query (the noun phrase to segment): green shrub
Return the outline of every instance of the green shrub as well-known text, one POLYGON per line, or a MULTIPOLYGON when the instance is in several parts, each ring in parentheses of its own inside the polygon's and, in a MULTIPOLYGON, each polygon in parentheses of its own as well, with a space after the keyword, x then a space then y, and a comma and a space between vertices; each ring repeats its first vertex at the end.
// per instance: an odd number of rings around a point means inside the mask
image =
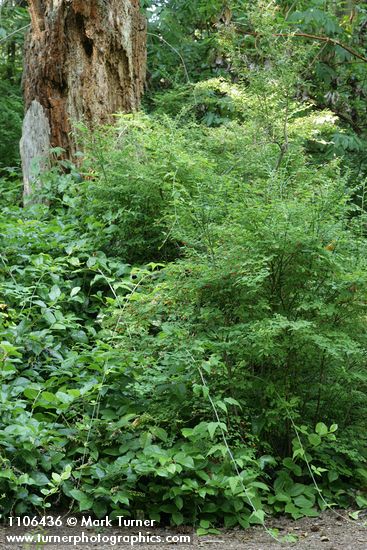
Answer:
POLYGON ((212 532, 216 527, 262 523, 267 512, 313 516, 329 505, 365 507, 366 459, 364 440, 366 410, 365 335, 366 250, 363 182, 351 189, 339 161, 321 148, 339 129, 336 117, 298 102, 277 81, 266 98, 251 91, 259 91, 260 79, 252 90, 219 81, 202 84, 203 104, 218 110, 226 99, 210 96, 214 85, 233 97, 233 117, 208 126, 166 116, 122 115, 114 128, 78 131, 86 155, 77 167, 63 161, 63 174, 55 167, 41 178, 47 202, 22 209, 11 205, 14 183, 7 190, 0 227, 0 357, 2 377, 0 456, 3 466, 0 478, 3 513, 25 513, 75 501, 76 508, 98 515, 145 515, 176 526, 186 521, 198 527, 200 533, 212 532), (360 207, 352 203, 354 195, 360 195, 360 207))

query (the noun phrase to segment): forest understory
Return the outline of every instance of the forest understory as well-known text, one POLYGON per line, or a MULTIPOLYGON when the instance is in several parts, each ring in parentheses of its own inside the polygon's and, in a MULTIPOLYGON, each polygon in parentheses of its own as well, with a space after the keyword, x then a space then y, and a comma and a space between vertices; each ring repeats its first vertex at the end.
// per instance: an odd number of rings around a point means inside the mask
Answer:
MULTIPOLYGON (((29 13, 25 2, 0 1, 0 367, 0 510, 3 536, 10 534, 8 518, 59 515, 59 510, 101 518, 148 518, 157 522, 160 532, 193 532, 193 547, 366 549, 365 518, 367 506, 367 370, 367 234, 366 198, 367 12, 363 2, 323 1, 174 0, 142 2, 138 22, 147 19, 147 81, 140 109, 93 123, 85 117, 72 121, 63 147, 52 145, 47 158, 33 164, 25 198, 18 147, 24 110, 21 81, 31 48, 24 49, 25 32, 29 30, 29 13)), ((96 60, 86 12, 81 45, 85 64, 96 60)), ((126 41, 124 71, 133 59, 126 41)), ((129 73, 141 81, 143 67, 129 73)))

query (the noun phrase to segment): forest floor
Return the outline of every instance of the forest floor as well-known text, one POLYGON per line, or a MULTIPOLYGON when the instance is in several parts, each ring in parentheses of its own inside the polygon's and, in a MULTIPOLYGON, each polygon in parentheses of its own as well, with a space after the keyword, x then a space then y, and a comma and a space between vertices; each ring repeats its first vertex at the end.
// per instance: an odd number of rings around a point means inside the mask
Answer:
MULTIPOLYGON (((0 550, 29 550, 34 549, 60 550, 66 548, 75 548, 79 550, 104 550, 110 548, 122 549, 135 548, 142 550, 156 550, 164 548, 168 550, 188 550, 200 548, 207 550, 231 549, 236 550, 263 550, 288 549, 301 550, 305 549, 314 550, 367 550, 367 522, 344 519, 334 513, 326 512, 317 518, 303 518, 295 522, 283 517, 270 520, 266 527, 279 530, 279 539, 292 535, 298 542, 279 542, 275 540, 260 526, 245 530, 237 530, 223 531, 217 535, 209 535, 201 537, 191 536, 191 544, 163 542, 168 535, 191 535, 191 530, 186 528, 168 529, 150 529, 150 535, 160 536, 162 540, 159 544, 127 543, 113 544, 115 536, 131 536, 140 534, 138 528, 124 529, 108 528, 93 529, 85 528, 85 532, 92 539, 100 534, 104 539, 109 538, 109 542, 95 542, 47 543, 31 544, 6 541, 6 536, 36 533, 36 530, 12 529, 5 527, 0 527, 0 550)), ((80 535, 80 529, 76 528, 67 527, 58 529, 43 531, 49 535, 57 535, 61 536, 80 535)), ((346 511, 340 513, 346 518, 346 511)))

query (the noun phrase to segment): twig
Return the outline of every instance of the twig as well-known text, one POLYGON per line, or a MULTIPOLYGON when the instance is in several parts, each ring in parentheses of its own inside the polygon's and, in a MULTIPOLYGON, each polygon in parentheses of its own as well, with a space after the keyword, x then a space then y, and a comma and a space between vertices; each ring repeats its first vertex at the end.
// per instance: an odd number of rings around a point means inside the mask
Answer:
MULTIPOLYGON (((301 37, 305 38, 319 41, 339 46, 340 47, 355 57, 367 63, 367 57, 365 57, 349 46, 343 43, 336 39, 326 36, 312 34, 301 32, 296 32, 294 33, 272 33, 273 36, 286 38, 301 37)), ((245 31, 243 34, 252 36, 257 37, 265 36, 264 34, 256 32, 245 31)))
POLYGON ((147 32, 147 35, 152 36, 157 38, 168 46, 180 57, 184 70, 185 74, 188 84, 191 84, 191 82, 185 61, 181 53, 171 44, 164 38, 160 35, 151 32, 147 32))
POLYGON ((4 43, 5 42, 11 37, 16 34, 30 27, 31 25, 32 24, 28 24, 23 27, 12 32, 5 37, 0 40, 0 44, 4 43))
POLYGON ((275 169, 276 173, 280 167, 281 164, 284 156, 288 151, 289 145, 287 128, 288 124, 289 108, 289 97, 287 93, 286 111, 285 114, 283 129, 283 140, 284 140, 281 146, 280 147, 280 154, 278 158, 275 169))

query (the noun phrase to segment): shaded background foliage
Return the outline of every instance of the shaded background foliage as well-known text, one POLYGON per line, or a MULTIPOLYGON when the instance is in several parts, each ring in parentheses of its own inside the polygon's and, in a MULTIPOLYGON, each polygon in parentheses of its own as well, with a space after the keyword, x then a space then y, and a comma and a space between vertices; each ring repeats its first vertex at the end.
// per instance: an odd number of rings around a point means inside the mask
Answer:
POLYGON ((28 22, 28 17, 24 2, 7 1, 0 3, 0 123, 2 130, 0 148, 0 170, 9 167, 13 167, 19 163, 19 149, 18 144, 21 133, 21 126, 23 113, 21 87, 22 63, 22 51, 25 31, 17 32, 19 29, 23 29, 28 22))

